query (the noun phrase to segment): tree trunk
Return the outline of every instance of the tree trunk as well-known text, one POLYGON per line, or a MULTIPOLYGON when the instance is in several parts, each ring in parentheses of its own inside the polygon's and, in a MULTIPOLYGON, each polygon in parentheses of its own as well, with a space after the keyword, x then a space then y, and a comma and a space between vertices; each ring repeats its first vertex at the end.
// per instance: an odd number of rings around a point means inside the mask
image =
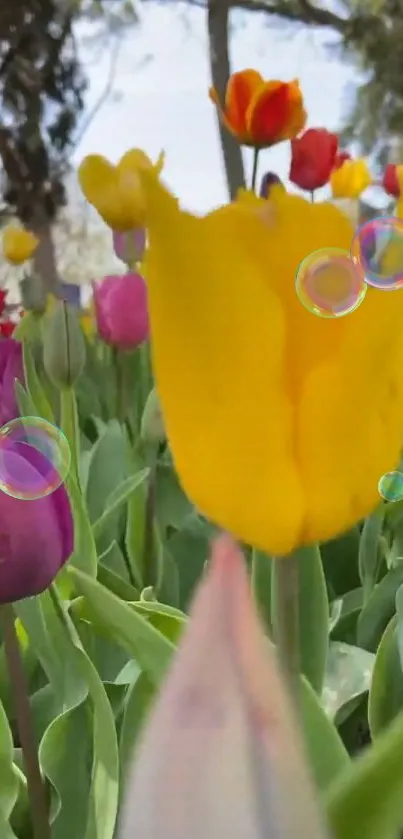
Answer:
MULTIPOLYGON (((208 0, 208 18, 209 52, 212 84, 223 102, 230 73, 229 50, 228 46, 229 4, 228 0, 208 0)), ((235 197, 238 189, 245 186, 245 176, 241 149, 239 145, 218 120, 219 133, 229 194, 231 199, 235 197)))
POLYGON ((37 236, 39 240, 39 244, 33 258, 33 263, 34 273, 40 277, 43 289, 45 294, 57 294, 60 290, 60 282, 58 274, 52 231, 52 222, 45 218, 42 220, 37 217, 31 221, 30 228, 37 236))

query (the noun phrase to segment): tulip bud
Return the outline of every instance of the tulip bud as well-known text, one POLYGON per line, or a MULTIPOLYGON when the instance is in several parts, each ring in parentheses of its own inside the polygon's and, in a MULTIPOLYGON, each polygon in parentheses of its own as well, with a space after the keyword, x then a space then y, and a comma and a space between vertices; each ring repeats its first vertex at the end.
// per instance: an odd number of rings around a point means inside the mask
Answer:
POLYGON ((83 333, 79 323, 78 314, 75 310, 63 301, 59 301, 53 311, 45 320, 43 340, 43 359, 46 372, 50 379, 58 386, 62 388, 69 387, 75 383, 83 368, 85 361, 85 343, 83 333))
POLYGON ((157 444, 163 442, 166 436, 162 411, 158 395, 154 388, 148 396, 145 406, 141 423, 141 436, 144 442, 153 444, 157 444))
POLYGON ((127 265, 131 267, 142 261, 144 254, 146 242, 146 232, 144 228, 136 228, 132 230, 125 232, 114 231, 113 236, 113 243, 116 256, 127 265))
POLYGON ((267 199, 270 197, 270 193, 273 186, 285 188, 280 178, 274 172, 268 172, 263 176, 260 188, 260 197, 267 199))
POLYGON ((324 839, 325 833, 314 790, 303 755, 303 746, 272 650, 258 621, 241 552, 227 536, 216 541, 206 575, 199 586, 189 623, 170 673, 151 715, 128 782, 119 835, 120 839, 153 839, 160 837, 173 839, 324 839))
POLYGON ((27 311, 31 311, 41 315, 46 310, 47 300, 46 292, 41 279, 39 276, 34 274, 35 275, 25 276, 20 283, 20 290, 22 306, 27 311))

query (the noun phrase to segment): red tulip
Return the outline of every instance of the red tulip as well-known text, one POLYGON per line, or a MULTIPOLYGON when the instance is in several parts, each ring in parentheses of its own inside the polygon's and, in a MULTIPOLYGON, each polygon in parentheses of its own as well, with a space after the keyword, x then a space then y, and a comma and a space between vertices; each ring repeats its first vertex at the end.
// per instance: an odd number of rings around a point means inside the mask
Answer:
POLYGON ((395 198, 399 198, 401 194, 401 186, 403 171, 403 166, 390 163, 385 168, 382 183, 384 189, 387 194, 395 198))
POLYGON ((336 135, 325 130, 312 128, 308 130, 298 138, 291 140, 292 154, 291 164, 289 177, 292 183, 304 190, 311 191, 323 186, 328 182, 330 174, 333 168, 338 148, 338 139, 336 135))

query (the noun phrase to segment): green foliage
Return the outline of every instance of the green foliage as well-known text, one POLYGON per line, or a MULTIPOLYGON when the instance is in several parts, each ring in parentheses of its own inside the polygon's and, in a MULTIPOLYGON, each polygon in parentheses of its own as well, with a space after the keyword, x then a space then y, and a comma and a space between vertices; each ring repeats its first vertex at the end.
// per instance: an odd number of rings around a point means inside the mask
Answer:
MULTIPOLYGON (((31 335, 27 334, 24 347, 25 385, 15 386, 21 410, 61 423, 75 451, 75 463, 66 480, 75 522, 75 548, 72 556, 50 591, 16 604, 17 630, 28 686, 41 769, 48 785, 53 839, 116 839, 116 826, 125 785, 149 713, 187 625, 190 602, 204 572, 214 526, 198 514, 180 486, 167 446, 157 440, 151 448, 141 440, 141 416, 133 415, 123 423, 115 417, 116 394, 110 381, 106 388, 102 371, 112 380, 115 372, 111 360, 88 352, 86 367, 76 387, 60 393, 49 381, 38 356, 30 352, 31 335), (76 395, 92 381, 103 416, 76 395)), ((403 822, 401 757, 403 745, 403 566, 400 557, 402 514, 399 505, 385 505, 358 527, 322 546, 302 549, 298 554, 299 618, 301 672, 300 707, 307 758, 336 839, 355 839, 360 837, 396 839, 397 829, 403 822)), ((14 712, 4 653, 0 642, 0 835, 6 839, 34 839, 29 824, 25 771, 15 733, 14 712)), ((253 592, 267 636, 272 637, 278 605, 272 579, 277 560, 245 547, 253 592)), ((141 386, 143 406, 150 377, 146 368, 141 386)))

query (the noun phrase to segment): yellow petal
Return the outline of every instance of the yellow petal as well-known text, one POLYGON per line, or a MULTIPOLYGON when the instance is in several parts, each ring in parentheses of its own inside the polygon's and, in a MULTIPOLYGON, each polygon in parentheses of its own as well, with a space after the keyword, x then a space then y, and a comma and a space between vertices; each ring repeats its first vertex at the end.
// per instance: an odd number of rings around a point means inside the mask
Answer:
POLYGON ((109 190, 112 185, 116 184, 116 176, 115 167, 104 157, 100 155, 88 155, 82 162, 78 168, 78 178, 81 189, 87 200, 96 207, 100 196, 104 190, 109 190))
POLYGON ((146 265, 156 379, 171 447, 184 488, 204 514, 240 538, 272 553, 283 554, 303 543, 332 537, 369 512, 377 502, 377 483, 382 474, 396 465, 403 433, 403 383, 399 372, 403 363, 403 342, 398 325, 403 319, 403 294, 370 289, 361 307, 345 319, 321 320, 303 308, 295 295, 295 275, 301 261, 311 252, 328 246, 349 249, 354 231, 348 219, 332 204, 313 204, 279 190, 265 204, 272 214, 264 218, 251 203, 236 202, 201 219, 180 211, 174 199, 149 175, 143 177, 148 202, 150 249, 146 265))
POLYGON ((83 194, 98 212, 104 221, 113 229, 119 231, 125 231, 133 228, 131 206, 127 207, 127 203, 121 192, 118 170, 105 158, 100 155, 90 155, 84 159, 78 170, 78 178, 83 194))
POLYGON ((4 231, 2 235, 2 240, 3 254, 5 259, 12 264, 17 265, 22 264, 32 257, 39 244, 38 238, 30 231, 24 229, 16 225, 10 225, 4 231))
POLYGON ((175 200, 151 177, 146 180, 150 214, 148 220, 151 245, 147 260, 147 279, 153 338, 154 367, 168 435, 178 471, 185 489, 201 511, 239 537, 282 553, 292 548, 302 527, 303 499, 293 454, 292 433, 293 407, 286 391, 283 366, 285 335, 284 312, 280 300, 265 281, 265 273, 250 260, 246 249, 230 248, 231 242, 244 233, 242 220, 266 231, 259 217, 240 212, 241 222, 234 226, 239 214, 224 209, 204 219, 196 219, 180 211, 175 200))
POLYGON ((125 212, 131 219, 131 227, 140 226, 144 223, 145 211, 145 200, 141 183, 139 177, 139 172, 148 170, 157 174, 161 171, 164 164, 164 157, 163 152, 159 157, 155 166, 142 149, 132 149, 124 154, 117 166, 121 195, 121 200, 125 207, 125 212))
POLYGON ((365 160, 347 160, 337 169, 331 174, 330 183, 334 198, 358 198, 371 183, 372 179, 367 164, 365 160))

